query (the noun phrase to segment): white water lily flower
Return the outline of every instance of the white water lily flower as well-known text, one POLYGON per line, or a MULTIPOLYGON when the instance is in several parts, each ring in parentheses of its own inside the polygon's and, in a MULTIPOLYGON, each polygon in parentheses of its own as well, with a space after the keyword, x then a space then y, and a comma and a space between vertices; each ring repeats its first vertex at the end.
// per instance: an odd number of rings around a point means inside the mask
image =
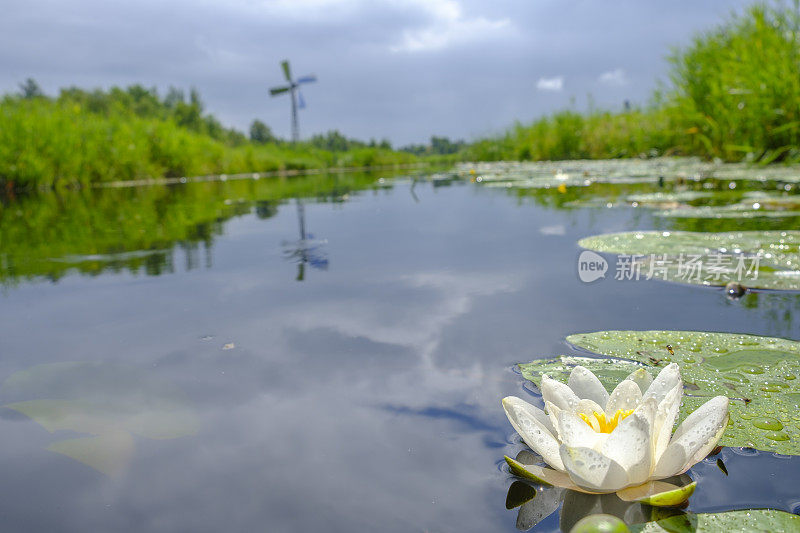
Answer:
POLYGON ((643 501, 650 497, 676 492, 668 501, 687 497, 694 489, 694 484, 683 489, 658 481, 684 472, 708 455, 714 448, 728 425, 728 397, 716 396, 688 416, 672 435, 672 430, 681 403, 683 385, 678 364, 672 363, 663 369, 654 380, 645 369, 638 369, 624 380, 609 394, 596 376, 585 367, 575 366, 566 385, 543 374, 541 388, 545 411, 515 397, 503 398, 503 405, 510 422, 528 446, 540 455, 551 468, 525 464, 506 458, 514 473, 553 485, 589 493, 619 492, 621 498, 643 501))

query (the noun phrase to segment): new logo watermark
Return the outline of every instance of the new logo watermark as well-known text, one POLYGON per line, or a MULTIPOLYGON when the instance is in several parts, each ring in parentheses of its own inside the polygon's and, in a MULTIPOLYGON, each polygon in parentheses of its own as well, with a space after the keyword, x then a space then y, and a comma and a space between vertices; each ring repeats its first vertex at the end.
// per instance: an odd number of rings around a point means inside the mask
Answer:
MULTIPOLYGON (((720 253, 704 254, 681 254, 674 256, 663 254, 635 255, 621 254, 616 257, 613 279, 619 281, 631 281, 658 279, 708 284, 723 284, 733 281, 757 280, 759 276, 760 256, 733 255, 720 253)), ((598 254, 588 250, 582 252, 578 259, 578 275, 582 282, 589 283, 605 277, 609 267, 608 261, 598 254)))
POLYGON ((605 278, 605 274, 608 269, 608 262, 601 256, 593 251, 585 250, 580 255, 578 259, 578 275, 580 280, 585 283, 589 283, 601 278, 605 278))

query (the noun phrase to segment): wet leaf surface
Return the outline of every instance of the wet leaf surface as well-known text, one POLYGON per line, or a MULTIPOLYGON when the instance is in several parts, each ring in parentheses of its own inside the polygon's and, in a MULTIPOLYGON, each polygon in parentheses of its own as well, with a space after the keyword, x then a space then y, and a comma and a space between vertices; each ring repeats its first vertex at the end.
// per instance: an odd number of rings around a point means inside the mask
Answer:
POLYGON ((641 265, 640 271, 643 278, 647 273, 654 258, 664 267, 659 269, 653 277, 684 283, 723 286, 732 281, 738 282, 748 288, 786 290, 800 290, 800 231, 748 231, 709 233, 677 231, 648 231, 613 233, 588 237, 580 240, 578 244, 587 249, 624 255, 637 256, 646 263, 641 265))
POLYGON ((739 510, 719 513, 705 513, 697 514, 691 513, 673 516, 657 521, 630 526, 631 532, 653 533, 660 532, 681 533, 766 531, 772 532, 785 531, 800 531, 800 516, 777 510, 739 510))
POLYGON ((524 377, 539 384, 543 373, 564 381, 572 367, 579 364, 595 372, 608 390, 635 369, 645 365, 653 375, 670 362, 679 363, 686 390, 680 412, 680 420, 713 396, 724 395, 730 398, 730 424, 721 440, 720 445, 747 447, 800 456, 800 342, 777 338, 736 334, 680 331, 607 331, 569 336, 567 341, 579 348, 614 359, 567 356, 520 365, 524 377))

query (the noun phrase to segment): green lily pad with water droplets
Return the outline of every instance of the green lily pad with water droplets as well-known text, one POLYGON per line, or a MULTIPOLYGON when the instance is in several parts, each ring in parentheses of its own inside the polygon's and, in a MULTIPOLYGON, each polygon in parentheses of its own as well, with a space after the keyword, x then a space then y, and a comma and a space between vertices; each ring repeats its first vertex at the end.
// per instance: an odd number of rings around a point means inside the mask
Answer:
POLYGON ((591 250, 639 257, 639 279, 652 278, 690 284, 723 286, 733 281, 753 289, 800 290, 800 231, 751 231, 718 233, 641 231, 605 234, 581 239, 578 245, 591 250))
POLYGON ((720 441, 720 445, 749 447, 791 455, 800 455, 800 342, 779 338, 723 333, 676 331, 607 331, 569 336, 566 340, 575 346, 608 358, 574 357, 567 356, 520 365, 524 377, 539 384, 542 373, 548 373, 551 377, 565 381, 572 367, 579 364, 593 371, 609 391, 632 370, 646 366, 653 375, 671 361, 679 364, 685 385, 684 398, 680 412, 680 420, 712 397, 722 394, 730 398, 730 420, 728 428, 720 441))
POLYGON ((635 533, 657 533, 661 532, 680 533, 711 533, 728 532, 726 533, 761 531, 767 532, 790 531, 800 531, 800 516, 781 511, 760 509, 762 510, 741 510, 717 513, 703 513, 697 514, 691 513, 676 515, 656 521, 630 526, 630 530, 635 533))

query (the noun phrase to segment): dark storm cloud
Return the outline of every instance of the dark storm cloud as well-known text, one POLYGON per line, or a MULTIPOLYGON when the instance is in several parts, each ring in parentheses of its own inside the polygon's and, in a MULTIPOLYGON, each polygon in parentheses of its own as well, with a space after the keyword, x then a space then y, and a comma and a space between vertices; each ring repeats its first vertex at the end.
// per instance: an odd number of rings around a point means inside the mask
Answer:
POLYGON ((387 137, 398 143, 424 141, 431 133, 468 138, 497 131, 517 119, 525 120, 571 104, 585 109, 589 93, 599 106, 620 107, 625 99, 643 104, 666 69, 664 58, 671 46, 684 44, 693 33, 721 21, 731 10, 747 4, 743 1, 674 2, 541 0, 535 1, 401 0, 377 2, 364 0, 297 0, 202 2, 184 0, 128 2, 77 0, 72 2, 7 0, 0 23, 0 90, 11 91, 26 76, 36 77, 49 93, 69 84, 87 87, 139 83, 165 90, 169 85, 198 87, 210 110, 227 123, 244 129, 255 116, 269 123, 280 135, 288 134, 288 101, 268 98, 266 89, 283 81, 277 62, 290 57, 296 74, 316 73, 320 82, 304 91, 309 108, 301 113, 301 129, 306 134, 335 128, 361 138, 387 137))

